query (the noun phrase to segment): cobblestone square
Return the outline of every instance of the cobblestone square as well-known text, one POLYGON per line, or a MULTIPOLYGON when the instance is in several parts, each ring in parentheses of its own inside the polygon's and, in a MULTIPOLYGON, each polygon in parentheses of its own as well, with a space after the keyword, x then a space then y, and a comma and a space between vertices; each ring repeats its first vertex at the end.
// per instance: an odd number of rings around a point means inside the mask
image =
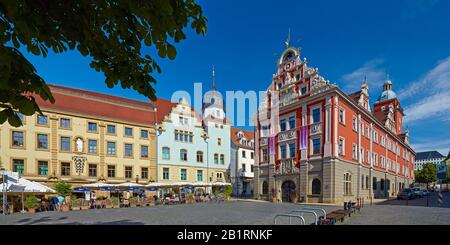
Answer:
MULTIPOLYGON (((286 203, 277 204, 259 201, 244 201, 240 200, 221 203, 202 203, 187 205, 175 205, 131 208, 86 210, 66 212, 44 212, 33 214, 17 214, 0 217, 0 224, 26 225, 53 224, 92 224, 111 225, 115 224, 132 225, 146 224, 151 225, 269 225, 273 224, 275 214, 286 213, 304 206, 314 206, 310 205, 286 203)), ((430 207, 426 207, 426 198, 411 200, 407 203, 403 200, 393 200, 371 205, 365 205, 361 212, 345 220, 342 224, 355 225, 368 224, 385 225, 408 224, 450 224, 450 193, 444 193, 444 207, 438 207, 435 194, 430 197, 429 201, 430 207)), ((321 207, 329 212, 342 208, 339 206, 323 205, 313 207, 321 207)), ((307 223, 313 223, 313 217, 304 215, 307 223)), ((286 224, 286 219, 279 222, 286 224)))

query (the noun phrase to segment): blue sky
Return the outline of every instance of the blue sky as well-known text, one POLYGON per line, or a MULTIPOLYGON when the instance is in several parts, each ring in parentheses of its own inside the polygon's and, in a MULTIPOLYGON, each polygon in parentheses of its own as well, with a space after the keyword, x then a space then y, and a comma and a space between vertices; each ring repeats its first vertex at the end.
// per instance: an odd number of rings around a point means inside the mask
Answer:
MULTIPOLYGON (((347 92, 357 91, 365 75, 367 75, 372 103, 378 98, 383 83, 388 72, 407 115, 404 125, 409 127, 413 147, 418 151, 436 149, 446 155, 450 147, 450 14, 450 1, 438 0, 342 1, 323 0, 313 1, 237 1, 232 0, 208 1, 199 1, 208 20, 208 30, 205 37, 196 35, 188 30, 188 39, 176 45, 178 54, 174 61, 158 59, 163 73, 155 75, 158 81, 156 88, 158 96, 170 99, 173 92, 180 89, 193 92, 193 82, 203 82, 204 91, 208 90, 211 82, 211 65, 215 65, 217 86, 220 91, 231 90, 265 90, 276 70, 276 62, 284 48, 284 42, 290 27, 292 46, 302 47, 302 57, 307 57, 310 66, 318 67, 321 74, 347 92)), ((141 100, 146 99, 132 91, 116 88, 111 90, 104 85, 104 76, 88 67, 90 59, 75 52, 61 54, 51 54, 46 58, 26 54, 42 77, 49 83, 81 88, 141 100)), ((154 49, 146 48, 145 52, 155 55, 154 49)))

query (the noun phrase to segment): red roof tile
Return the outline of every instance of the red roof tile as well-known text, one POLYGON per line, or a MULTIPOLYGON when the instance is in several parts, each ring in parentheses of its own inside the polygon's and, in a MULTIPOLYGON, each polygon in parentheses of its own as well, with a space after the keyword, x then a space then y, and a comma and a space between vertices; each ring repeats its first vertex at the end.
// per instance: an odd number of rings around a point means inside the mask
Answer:
POLYGON ((254 132, 251 132, 249 131, 231 127, 230 134, 231 140, 234 144, 242 147, 251 148, 250 146, 240 144, 239 140, 242 138, 238 137, 238 132, 242 132, 244 136, 242 136, 248 140, 248 141, 253 140, 254 140, 254 132))
POLYGON ((88 91, 54 85, 49 85, 50 88, 55 99, 55 103, 52 104, 48 101, 43 101, 39 96, 35 96, 36 101, 41 108, 42 109, 53 110, 71 113, 83 114, 88 116, 103 117, 112 120, 116 119, 133 123, 152 125, 155 123, 155 114, 153 105, 151 103, 139 101, 88 91))

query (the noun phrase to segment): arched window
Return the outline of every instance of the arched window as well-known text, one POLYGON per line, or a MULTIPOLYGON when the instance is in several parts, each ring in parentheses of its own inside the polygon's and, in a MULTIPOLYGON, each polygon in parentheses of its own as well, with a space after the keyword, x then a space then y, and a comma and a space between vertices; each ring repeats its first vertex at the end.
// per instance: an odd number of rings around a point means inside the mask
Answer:
POLYGON ((263 195, 267 195, 268 193, 268 184, 265 180, 262 185, 262 193, 263 195))
POLYGON ((344 195, 350 195, 352 194, 351 185, 351 174, 349 173, 345 173, 344 176, 344 195))
POLYGON ((197 151, 197 156, 196 154, 197 158, 197 162, 202 163, 203 161, 203 152, 201 151, 197 151))
POLYGON ((313 178, 312 185, 312 194, 315 195, 320 195, 321 193, 321 181, 319 179, 315 178, 314 180, 313 178))
POLYGON ((180 160, 185 161, 187 161, 188 157, 187 159, 187 150, 185 149, 181 149, 180 152, 180 160))
POLYGON ((163 147, 162 150, 162 159, 165 160, 170 160, 170 148, 168 147, 163 147))

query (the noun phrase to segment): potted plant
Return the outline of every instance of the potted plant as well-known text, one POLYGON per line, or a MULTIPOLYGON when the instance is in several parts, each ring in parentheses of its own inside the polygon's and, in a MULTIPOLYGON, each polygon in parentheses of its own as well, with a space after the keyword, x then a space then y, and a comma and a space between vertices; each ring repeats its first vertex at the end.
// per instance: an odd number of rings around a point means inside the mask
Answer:
POLYGON ((291 202, 296 203, 297 203, 299 198, 297 194, 295 192, 291 192, 290 195, 291 202))
MULTIPOLYGON (((72 192, 72 185, 69 183, 62 181, 60 181, 54 184, 54 188, 58 194, 66 199, 67 196, 71 196, 70 195, 72 192)), ((69 211, 70 209, 70 203, 69 203, 66 201, 65 200, 61 206, 62 211, 69 211)))
POLYGON ((131 196, 129 200, 129 203, 130 207, 136 207, 136 200, 134 196, 131 196))
POLYGON ((223 191, 224 193, 225 199, 228 200, 230 199, 233 191, 232 188, 232 186, 228 185, 226 186, 225 186, 223 191))
POLYGON ((114 208, 115 206, 120 207, 119 200, 119 198, 117 197, 111 197, 110 199, 111 203, 111 207, 114 208))
POLYGON ((271 190, 271 200, 273 203, 277 203, 277 198, 276 191, 273 187, 271 190))
POLYGON ((73 211, 74 210, 81 209, 78 204, 78 202, 76 196, 71 196, 70 199, 70 205, 73 211))
POLYGON ((39 208, 40 204, 36 197, 34 196, 28 196, 24 201, 24 205, 27 209, 29 213, 35 213, 37 208, 39 208))

